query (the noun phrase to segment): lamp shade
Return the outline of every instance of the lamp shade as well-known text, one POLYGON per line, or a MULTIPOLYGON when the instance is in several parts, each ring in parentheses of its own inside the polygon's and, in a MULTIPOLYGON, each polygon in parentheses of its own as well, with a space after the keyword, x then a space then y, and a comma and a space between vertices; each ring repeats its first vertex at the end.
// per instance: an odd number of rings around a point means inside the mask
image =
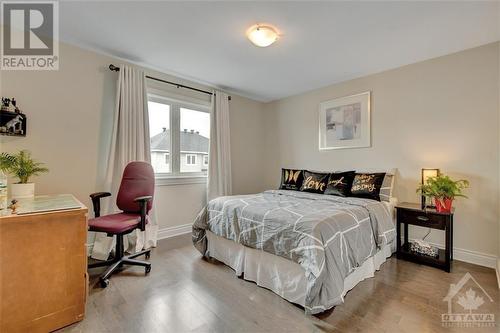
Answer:
POLYGON ((438 176, 440 171, 439 169, 427 168, 423 168, 421 172, 421 180, 422 184, 424 184, 426 183, 428 178, 432 177, 436 177, 438 176))
MULTIPOLYGON (((436 177, 440 174, 440 170, 439 169, 431 168, 422 168, 421 173, 421 182, 422 184, 426 184, 427 180, 431 177, 436 177)), ((421 206, 423 210, 426 206, 432 207, 432 205, 427 205, 427 201, 425 196, 421 195, 421 206)))

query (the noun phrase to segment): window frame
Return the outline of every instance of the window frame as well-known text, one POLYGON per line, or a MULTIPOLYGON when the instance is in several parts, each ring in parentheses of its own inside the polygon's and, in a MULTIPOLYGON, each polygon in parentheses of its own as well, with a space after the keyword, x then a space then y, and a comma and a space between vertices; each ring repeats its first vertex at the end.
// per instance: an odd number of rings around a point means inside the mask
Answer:
POLYGON ((186 165, 196 165, 196 154, 188 153, 186 153, 186 165))
POLYGON ((202 112, 211 113, 211 107, 210 102, 202 101, 197 101, 191 98, 171 94, 154 89, 148 89, 147 100, 150 101, 169 105, 170 145, 170 168, 171 172, 167 173, 155 173, 156 185, 174 185, 203 183, 207 183, 208 172, 180 172, 181 161, 180 138, 181 133, 180 122, 182 108, 202 112))

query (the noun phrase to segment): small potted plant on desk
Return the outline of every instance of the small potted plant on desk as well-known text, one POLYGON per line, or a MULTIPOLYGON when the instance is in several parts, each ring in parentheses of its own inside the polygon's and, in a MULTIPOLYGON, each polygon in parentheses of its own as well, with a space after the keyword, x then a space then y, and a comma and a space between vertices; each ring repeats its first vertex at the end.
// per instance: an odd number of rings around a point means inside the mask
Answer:
POLYGON ((454 181, 449 176, 443 175, 439 175, 437 176, 428 178, 425 184, 420 185, 416 192, 426 197, 434 200, 437 212, 443 213, 447 213, 451 212, 452 204, 453 200, 457 197, 463 197, 468 198, 462 194, 462 190, 469 187, 469 182, 466 180, 460 180, 454 181))
POLYGON ((0 153, 0 169, 19 179, 20 181, 11 185, 11 196, 13 199, 33 197, 35 192, 35 183, 28 182, 32 176, 36 176, 42 173, 49 171, 43 164, 32 159, 30 151, 22 150, 16 154, 0 153))

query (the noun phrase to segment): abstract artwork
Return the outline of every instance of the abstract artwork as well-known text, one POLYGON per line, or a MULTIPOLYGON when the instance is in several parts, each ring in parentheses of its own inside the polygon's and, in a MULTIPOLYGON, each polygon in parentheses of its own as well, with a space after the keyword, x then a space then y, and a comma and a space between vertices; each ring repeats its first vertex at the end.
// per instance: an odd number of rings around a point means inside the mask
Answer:
POLYGON ((319 110, 319 150, 333 149, 370 147, 371 142, 370 133, 370 92, 366 92, 360 94, 338 98, 321 103, 319 110))

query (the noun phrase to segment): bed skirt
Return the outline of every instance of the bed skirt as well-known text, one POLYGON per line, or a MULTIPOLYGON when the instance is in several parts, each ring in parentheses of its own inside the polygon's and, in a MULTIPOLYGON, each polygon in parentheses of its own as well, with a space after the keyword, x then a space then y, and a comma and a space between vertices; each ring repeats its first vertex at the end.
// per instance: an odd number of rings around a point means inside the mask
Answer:
MULTIPOLYGON (((218 236, 207 230, 206 234, 208 242, 208 256, 216 259, 232 268, 238 277, 243 275, 243 279, 255 282, 259 286, 269 289, 288 301, 299 305, 304 306, 306 293, 306 281, 304 269, 298 264, 289 260, 263 251, 250 248, 218 236)), ((344 279, 344 289, 342 295, 342 300, 346 293, 363 280, 374 276, 374 272, 390 257, 395 250, 395 245, 392 243, 384 246, 374 255, 368 259, 344 279)))

